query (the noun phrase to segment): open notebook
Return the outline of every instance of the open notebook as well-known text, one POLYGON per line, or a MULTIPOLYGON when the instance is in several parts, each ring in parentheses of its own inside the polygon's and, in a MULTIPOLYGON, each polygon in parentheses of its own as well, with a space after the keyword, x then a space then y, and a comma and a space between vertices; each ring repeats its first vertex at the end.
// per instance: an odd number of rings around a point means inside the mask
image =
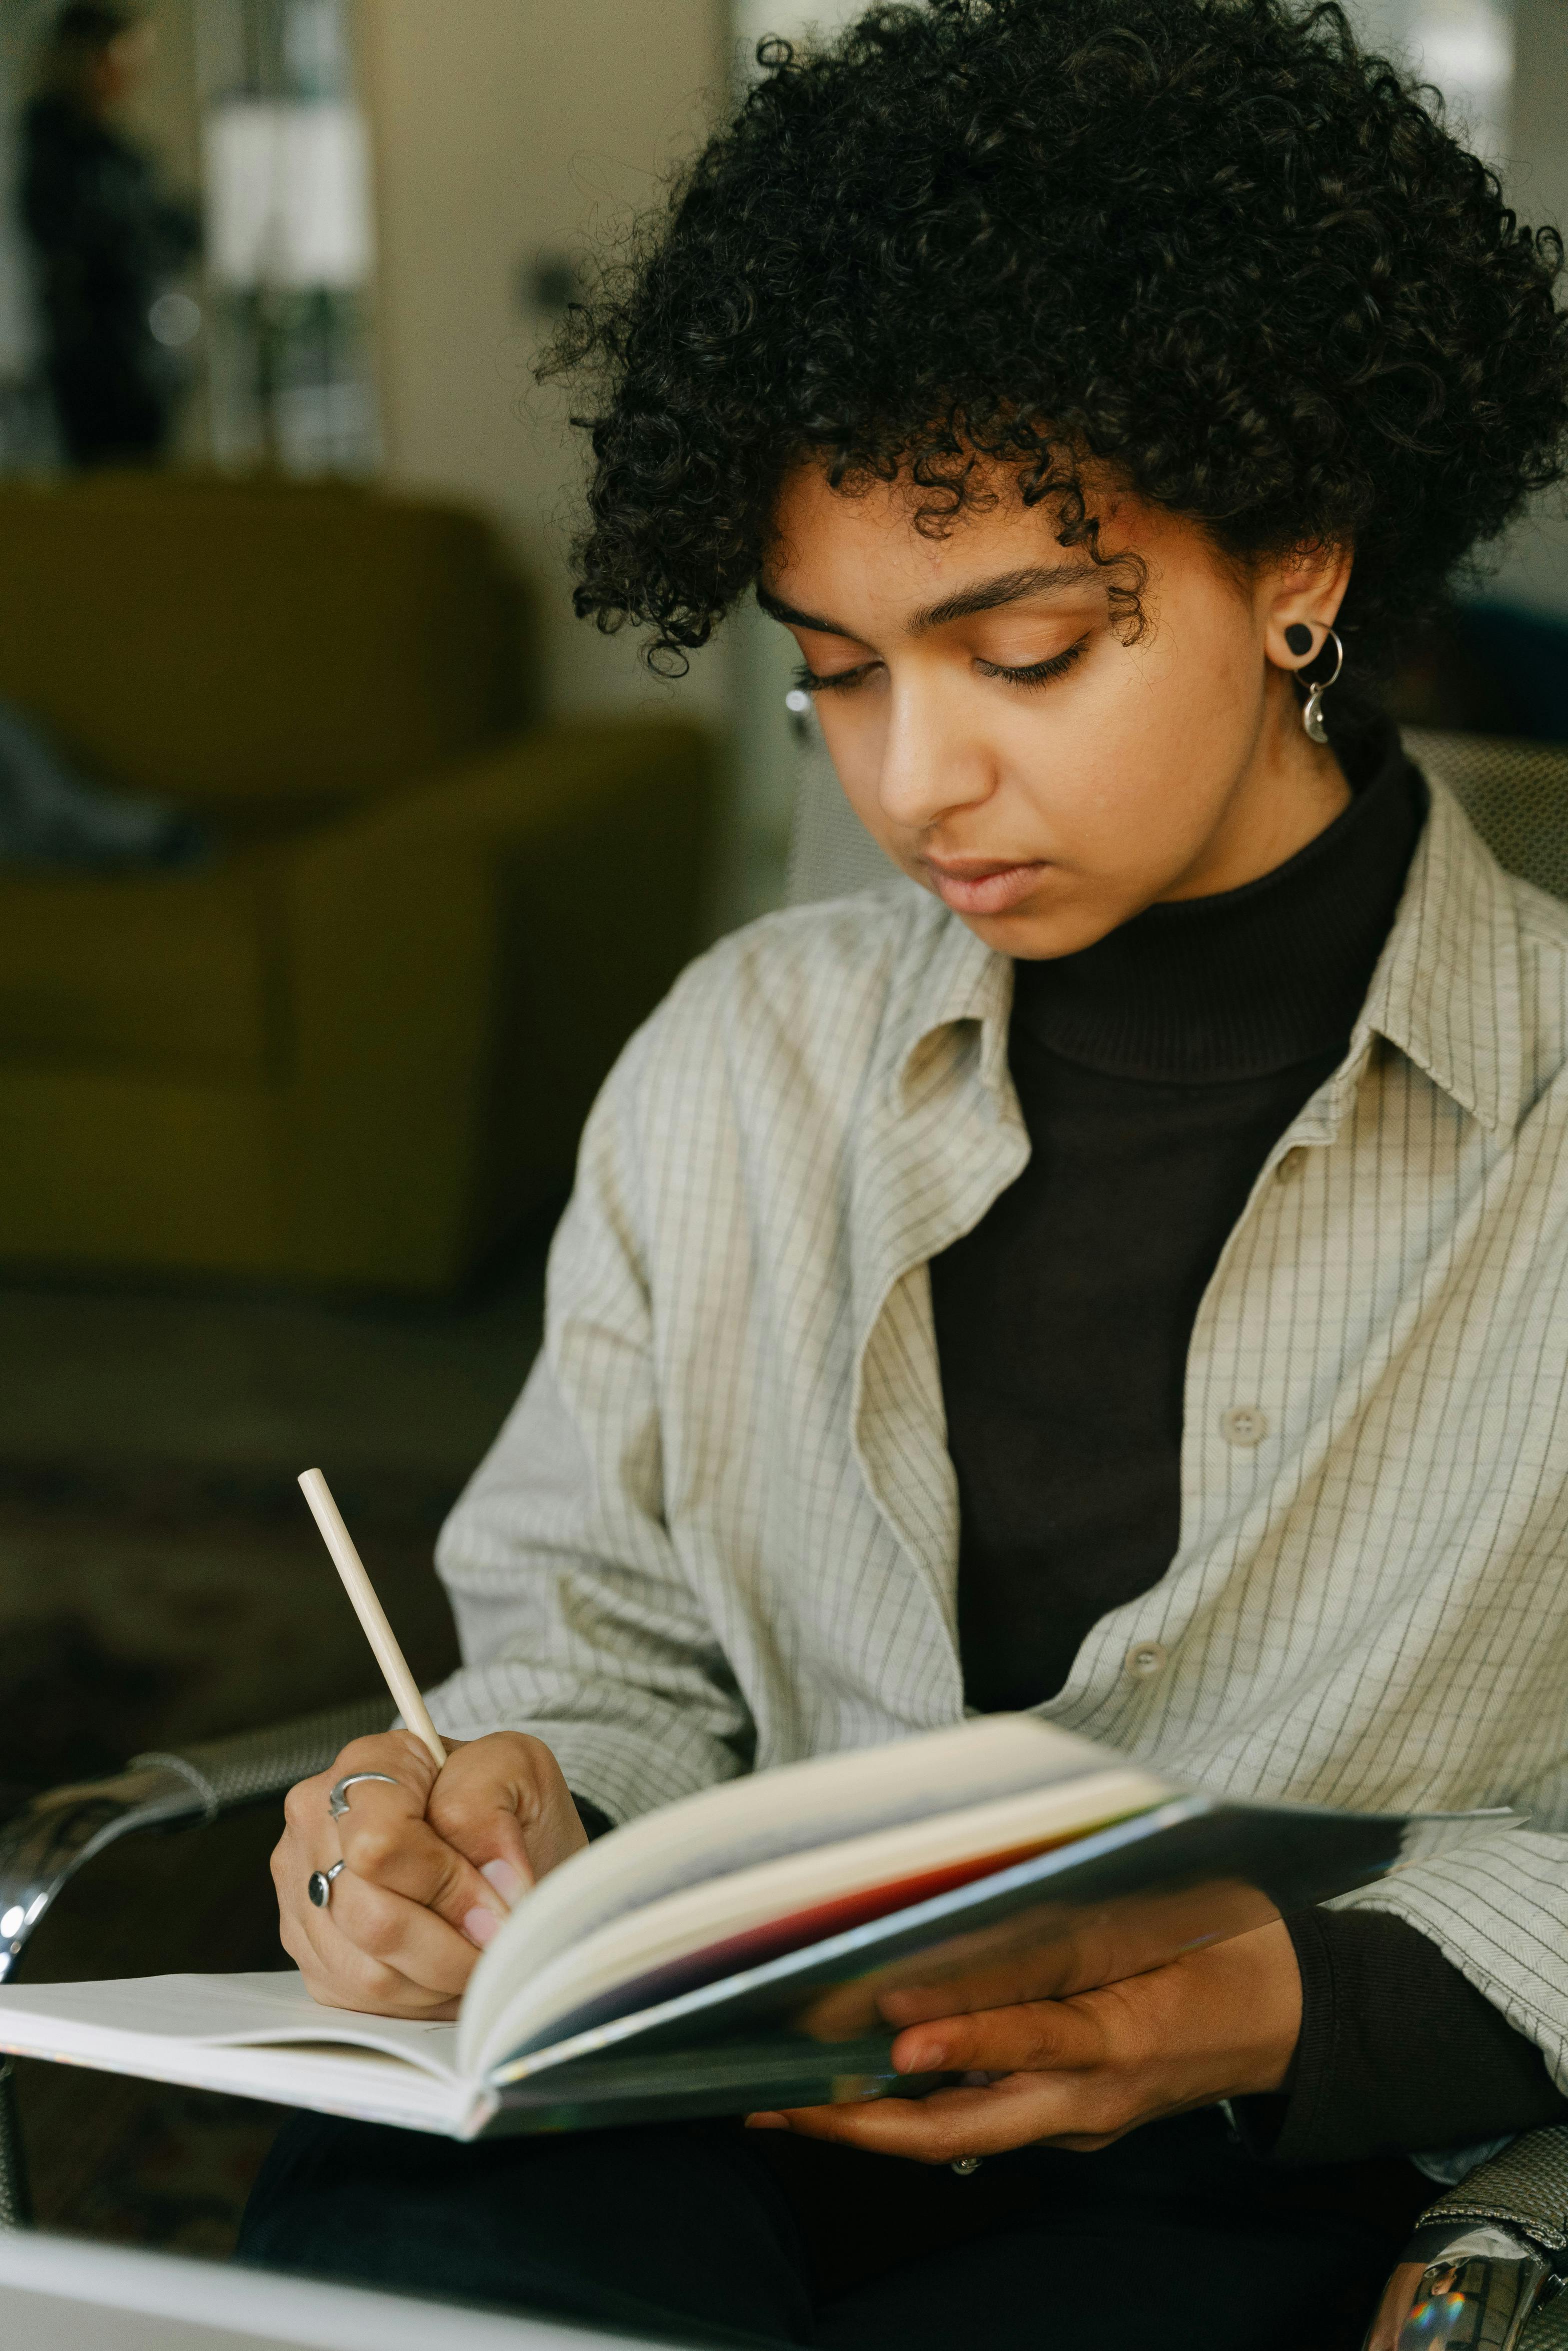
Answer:
POLYGON ((523 1898, 476 1965, 455 2024, 406 2022, 317 2007, 294 1971, 0 1988, 0 2048, 471 2138, 482 2134, 746 2109, 930 2086, 894 2075, 888 2055, 894 2024, 1109 1982, 1376 1878, 1414 1853, 1499 1824, 1498 1813, 1416 1818, 1238 1802, 1183 1788, 1109 1750, 1030 1717, 995 1716, 878 1749, 826 1757, 723 1784, 614 1831, 566 1863, 523 1898))

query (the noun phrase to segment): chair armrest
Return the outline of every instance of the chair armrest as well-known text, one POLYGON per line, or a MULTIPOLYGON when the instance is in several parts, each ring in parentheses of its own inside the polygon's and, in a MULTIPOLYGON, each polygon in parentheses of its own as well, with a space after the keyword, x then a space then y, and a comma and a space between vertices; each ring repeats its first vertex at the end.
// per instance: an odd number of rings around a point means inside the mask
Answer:
POLYGON ((127 1834, 207 1820, 282 1795, 295 1782, 324 1770, 350 1740, 389 1728, 390 1704, 382 1696, 225 1740, 134 1757, 124 1771, 109 1779, 50 1790, 0 1823, 0 1983, 16 1975, 31 1936, 63 1887, 94 1855, 127 1834))
POLYGON ((1494 2221, 1519 2231, 1557 2261, 1568 2255, 1568 2126, 1552 2126, 1521 2135, 1445 2194, 1422 2216, 1421 2226, 1494 2221))
POLYGON ((1484 2351, 1515 2351, 1533 2312, 1555 2296, 1568 2278, 1568 2126, 1523 2134, 1428 2208, 1391 2277, 1364 2351, 1434 2351, 1434 2346, 1484 2346, 1484 2351))
POLYGON ((517 738, 475 764, 301 841, 281 868, 292 1071, 280 1102, 279 1216, 289 1265, 336 1282, 442 1294, 524 1215, 569 1181, 581 1121, 616 1052, 699 946, 716 765, 708 740, 688 725, 646 722, 566 723, 517 738))

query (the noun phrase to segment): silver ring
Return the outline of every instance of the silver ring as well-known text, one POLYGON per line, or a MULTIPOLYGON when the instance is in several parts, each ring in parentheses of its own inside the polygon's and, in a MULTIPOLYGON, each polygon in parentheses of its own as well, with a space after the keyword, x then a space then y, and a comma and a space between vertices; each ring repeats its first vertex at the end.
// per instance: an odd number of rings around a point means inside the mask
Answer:
POLYGON ((337 1782, 329 1792, 328 1806, 329 1816, 336 1820, 350 1811, 346 1791, 355 1784, 367 1782, 376 1782, 396 1786, 402 1784, 391 1775, 374 1771, 362 1771, 347 1775, 337 1782))
POLYGON ((952 2172, 961 2177, 970 2176, 980 2168, 983 2158, 976 2156, 969 2156, 952 2160, 949 2167, 952 2172))
POLYGON ((310 1874, 307 1887, 308 1896, 313 1906, 324 1909, 329 1903, 333 1882, 346 1866, 344 1860, 340 1860, 325 1871, 318 1869, 310 1874))

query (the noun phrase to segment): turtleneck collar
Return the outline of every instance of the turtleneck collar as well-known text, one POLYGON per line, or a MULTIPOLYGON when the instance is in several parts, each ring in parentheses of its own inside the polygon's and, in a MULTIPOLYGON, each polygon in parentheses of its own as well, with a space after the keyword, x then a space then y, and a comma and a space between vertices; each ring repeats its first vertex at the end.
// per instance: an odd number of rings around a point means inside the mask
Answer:
POLYGON ((1218 895, 1155 904, 1077 955, 1015 965, 1014 1021, 1035 1041, 1065 1059, 1112 1075, 1151 1081, 1215 1082, 1259 1077, 1307 1061, 1347 1041, 1392 922, 1426 815, 1426 789, 1389 723, 1339 750, 1354 798, 1332 823, 1287 862, 1249 884, 1218 895))

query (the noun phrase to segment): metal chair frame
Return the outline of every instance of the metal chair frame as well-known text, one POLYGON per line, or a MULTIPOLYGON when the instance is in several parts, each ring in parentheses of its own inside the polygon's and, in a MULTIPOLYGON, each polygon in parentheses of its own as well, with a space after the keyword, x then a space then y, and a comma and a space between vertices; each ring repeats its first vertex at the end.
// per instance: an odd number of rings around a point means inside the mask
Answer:
MULTIPOLYGON (((1542 2336, 1531 2321, 1568 2282, 1568 2126, 1524 2134, 1432 2202, 1389 2281, 1364 2351, 1528 2351, 1542 2336)), ((135 1757, 120 1776, 47 1792, 0 1826, 0 1982, 16 1974, 39 1923, 78 1870, 120 1836, 207 1821, 282 1796, 297 1781, 323 1771, 349 1740, 389 1727, 384 1698, 214 1743, 135 1757)), ((1410 736, 1411 755, 1452 785, 1506 866, 1568 899, 1568 749, 1452 736, 1410 736)), ((887 878, 843 801, 813 730, 804 730, 790 896, 798 903, 887 878)), ((27 2226, 29 2209, 12 2068, 0 2064, 0 2229, 27 2226)), ((1549 2338, 1568 2344, 1568 2335, 1547 2319, 1549 2338)))
MULTIPOLYGON (((0 1825, 0 1983, 17 1975, 31 1938, 73 1877, 98 1855, 124 1836, 204 1823, 282 1797, 292 1785, 324 1770, 349 1740, 388 1729, 392 1710, 384 1696, 219 1741, 134 1757, 122 1774, 47 1792, 0 1825)), ((30 2210, 12 2062, 0 2060, 0 2228, 27 2226, 30 2210)))

